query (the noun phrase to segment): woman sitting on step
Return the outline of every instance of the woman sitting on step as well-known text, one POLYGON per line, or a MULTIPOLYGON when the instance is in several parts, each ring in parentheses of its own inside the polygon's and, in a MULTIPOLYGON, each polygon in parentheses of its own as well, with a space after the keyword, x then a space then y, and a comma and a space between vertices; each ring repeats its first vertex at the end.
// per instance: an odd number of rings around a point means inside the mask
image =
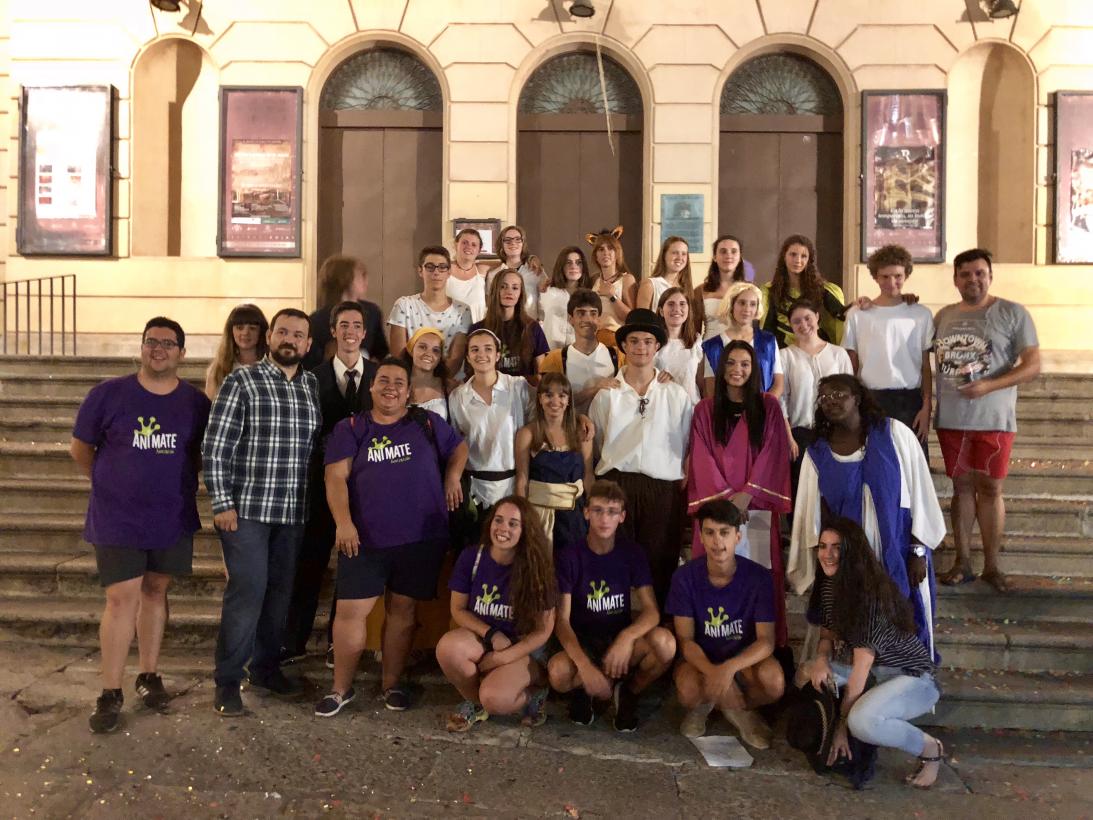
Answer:
POLYGON ((918 640, 910 604, 876 558, 862 528, 847 518, 834 518, 825 525, 814 548, 815 581, 806 614, 810 624, 820 628, 820 640, 814 657, 798 668, 796 681, 799 687, 809 682, 818 690, 836 683, 842 692, 839 719, 826 763, 830 766, 850 754, 848 732, 865 743, 899 749, 919 758, 919 769, 904 782, 926 790, 935 783, 944 754, 943 743, 907 722, 930 711, 941 696, 935 679, 936 667, 926 647, 918 640), (866 692, 867 681, 872 675, 877 683, 866 692))

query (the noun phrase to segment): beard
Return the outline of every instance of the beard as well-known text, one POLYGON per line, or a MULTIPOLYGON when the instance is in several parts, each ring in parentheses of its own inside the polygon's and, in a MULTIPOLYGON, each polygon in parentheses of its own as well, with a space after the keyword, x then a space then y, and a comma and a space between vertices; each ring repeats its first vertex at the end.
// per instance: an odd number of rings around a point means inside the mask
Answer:
POLYGON ((287 367, 298 364, 302 360, 302 355, 297 351, 295 347, 285 345, 281 347, 271 350, 270 354, 274 361, 283 366, 287 367))

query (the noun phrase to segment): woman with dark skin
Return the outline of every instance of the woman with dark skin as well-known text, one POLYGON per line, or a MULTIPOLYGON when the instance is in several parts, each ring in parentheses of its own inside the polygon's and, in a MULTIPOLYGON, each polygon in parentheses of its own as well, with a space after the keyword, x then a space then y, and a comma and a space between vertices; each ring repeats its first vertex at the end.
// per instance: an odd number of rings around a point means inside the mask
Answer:
POLYGON ((797 683, 802 686, 810 681, 817 690, 833 679, 843 686, 839 718, 827 763, 832 766, 839 757, 850 757, 849 734, 869 744, 900 749, 919 758, 919 769, 904 782, 917 788, 930 788, 936 780, 944 751, 943 744, 907 721, 928 712, 940 697, 935 679, 936 667, 927 650, 917 638, 910 606, 876 558, 862 528, 846 518, 834 518, 824 527, 814 548, 816 581, 810 598, 807 619, 821 630, 815 657, 798 668, 797 683), (865 691, 870 673, 876 678, 877 684, 865 691))

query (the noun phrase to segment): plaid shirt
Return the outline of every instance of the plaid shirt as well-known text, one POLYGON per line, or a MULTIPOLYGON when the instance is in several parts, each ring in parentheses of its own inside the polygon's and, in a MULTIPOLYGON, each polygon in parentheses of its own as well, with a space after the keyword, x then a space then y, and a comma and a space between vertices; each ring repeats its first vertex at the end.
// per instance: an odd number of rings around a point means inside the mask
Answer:
POLYGON ((212 406, 202 448, 205 484, 211 498, 214 515, 234 508, 240 517, 268 524, 298 524, 306 521, 308 464, 320 427, 320 414, 317 377, 301 368, 290 382, 268 357, 254 366, 241 368, 227 376, 212 406))

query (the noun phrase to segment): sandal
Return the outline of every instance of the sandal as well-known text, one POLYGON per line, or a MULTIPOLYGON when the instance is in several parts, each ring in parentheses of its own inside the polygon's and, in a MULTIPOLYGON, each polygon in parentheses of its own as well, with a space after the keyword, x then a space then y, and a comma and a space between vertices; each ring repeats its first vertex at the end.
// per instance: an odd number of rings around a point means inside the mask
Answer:
POLYGON ((1001 594, 1009 593, 1011 590, 1007 577, 1001 571, 995 570, 988 573, 984 573, 979 577, 997 592, 1001 594))
POLYGON ((467 732, 478 722, 486 721, 490 715, 481 705, 465 699, 459 706, 456 711, 447 718, 446 730, 450 732, 467 732))
POLYGON ((529 698, 524 710, 524 714, 522 720, 522 725, 528 727, 535 727, 543 725, 546 721, 547 717, 545 705, 550 690, 548 686, 544 686, 533 691, 529 698))
POLYGON ((939 583, 948 586, 955 586, 967 584, 975 581, 977 576, 968 567, 956 564, 946 573, 937 579, 939 583))
POLYGON ((921 790, 926 790, 931 788, 940 774, 940 765, 946 758, 943 744, 941 740, 937 738, 933 738, 937 748, 935 756, 918 756, 919 766, 917 770, 912 774, 908 775, 905 779, 906 784, 921 790), (928 785, 919 785, 913 782, 922 772, 925 766, 930 763, 938 763, 938 771, 933 782, 928 785))

